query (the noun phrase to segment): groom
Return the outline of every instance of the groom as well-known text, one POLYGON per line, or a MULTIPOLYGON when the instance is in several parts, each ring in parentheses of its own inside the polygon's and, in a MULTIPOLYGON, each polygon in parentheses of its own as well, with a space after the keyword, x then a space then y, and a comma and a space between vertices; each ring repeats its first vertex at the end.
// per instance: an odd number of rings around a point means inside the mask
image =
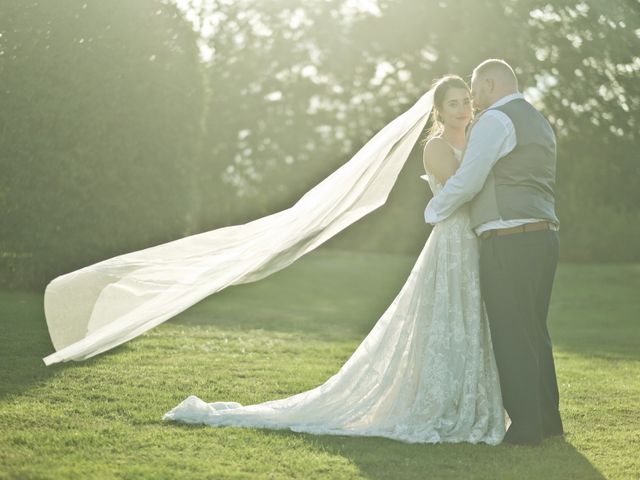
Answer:
POLYGON ((472 77, 472 94, 475 108, 481 110, 469 131, 467 146, 459 169, 446 183, 441 192, 429 202, 425 211, 425 222, 434 224, 445 219, 459 207, 469 202, 471 225, 480 239, 480 279, 482 294, 488 314, 493 348, 498 369, 504 406, 512 422, 504 438, 504 442, 516 444, 538 444, 546 437, 564 434, 559 411, 559 397, 550 337, 547 328, 547 315, 559 250, 558 221, 555 212, 554 192, 556 164, 556 142, 554 132, 547 121, 518 91, 517 79, 512 68, 503 60, 491 59, 483 62, 474 69, 472 77))

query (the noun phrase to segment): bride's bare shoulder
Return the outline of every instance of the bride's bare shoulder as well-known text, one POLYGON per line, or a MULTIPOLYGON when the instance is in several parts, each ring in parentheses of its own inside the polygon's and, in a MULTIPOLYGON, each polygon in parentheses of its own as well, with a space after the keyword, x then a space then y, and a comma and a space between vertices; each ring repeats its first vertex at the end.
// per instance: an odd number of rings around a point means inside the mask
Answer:
POLYGON ((439 137, 433 137, 425 143, 423 154, 423 161, 425 170, 432 173, 442 184, 454 173, 457 168, 457 162, 451 148, 446 141, 439 137))
POLYGON ((431 137, 426 143, 424 147, 423 153, 423 157, 434 156, 438 157, 442 156, 446 156, 451 153, 451 149, 445 140, 440 137, 431 137))

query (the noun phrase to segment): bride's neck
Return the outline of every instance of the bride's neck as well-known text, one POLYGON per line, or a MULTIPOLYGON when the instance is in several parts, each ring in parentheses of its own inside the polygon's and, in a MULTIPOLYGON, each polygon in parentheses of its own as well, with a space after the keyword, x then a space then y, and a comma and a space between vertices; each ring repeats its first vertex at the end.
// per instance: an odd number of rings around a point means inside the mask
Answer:
POLYGON ((461 128, 460 129, 448 127, 445 127, 441 135, 443 139, 452 145, 460 149, 462 149, 465 145, 465 130, 461 128))

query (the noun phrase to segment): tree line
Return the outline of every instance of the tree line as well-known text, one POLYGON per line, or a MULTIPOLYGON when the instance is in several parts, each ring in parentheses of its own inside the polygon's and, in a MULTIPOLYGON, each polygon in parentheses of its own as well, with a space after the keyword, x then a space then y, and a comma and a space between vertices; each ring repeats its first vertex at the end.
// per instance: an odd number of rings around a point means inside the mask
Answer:
MULTIPOLYGON (((557 211, 562 223, 561 257, 565 261, 637 261, 640 257, 640 167, 638 152, 640 4, 637 0, 553 2, 526 0, 479 2, 472 0, 417 2, 412 0, 346 1, 178 1, 107 2, 71 0, 43 2, 13 0, 0 5, 0 99, 0 134, 1 278, 5 288, 41 288, 53 277, 103 259, 222 226, 242 223, 285 208, 347 160, 380 128, 411 105, 441 75, 452 72, 468 78, 474 66, 486 58, 504 58, 516 68, 522 90, 544 112, 558 135, 557 211)), ((421 214, 431 193, 422 179, 421 151, 417 144, 386 205, 330 240, 323 248, 417 254, 429 234, 421 214)))

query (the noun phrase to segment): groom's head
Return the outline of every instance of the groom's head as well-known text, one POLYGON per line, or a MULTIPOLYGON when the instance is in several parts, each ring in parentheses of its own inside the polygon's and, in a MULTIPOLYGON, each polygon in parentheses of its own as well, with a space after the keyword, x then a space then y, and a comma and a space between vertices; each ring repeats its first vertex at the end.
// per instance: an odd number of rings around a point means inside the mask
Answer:
POLYGON ((518 92, 518 84, 516 76, 513 70, 509 64, 503 60, 497 59, 489 59, 484 61, 475 68, 472 75, 471 87, 474 104, 474 108, 478 110, 484 110, 501 98, 507 95, 518 92))

